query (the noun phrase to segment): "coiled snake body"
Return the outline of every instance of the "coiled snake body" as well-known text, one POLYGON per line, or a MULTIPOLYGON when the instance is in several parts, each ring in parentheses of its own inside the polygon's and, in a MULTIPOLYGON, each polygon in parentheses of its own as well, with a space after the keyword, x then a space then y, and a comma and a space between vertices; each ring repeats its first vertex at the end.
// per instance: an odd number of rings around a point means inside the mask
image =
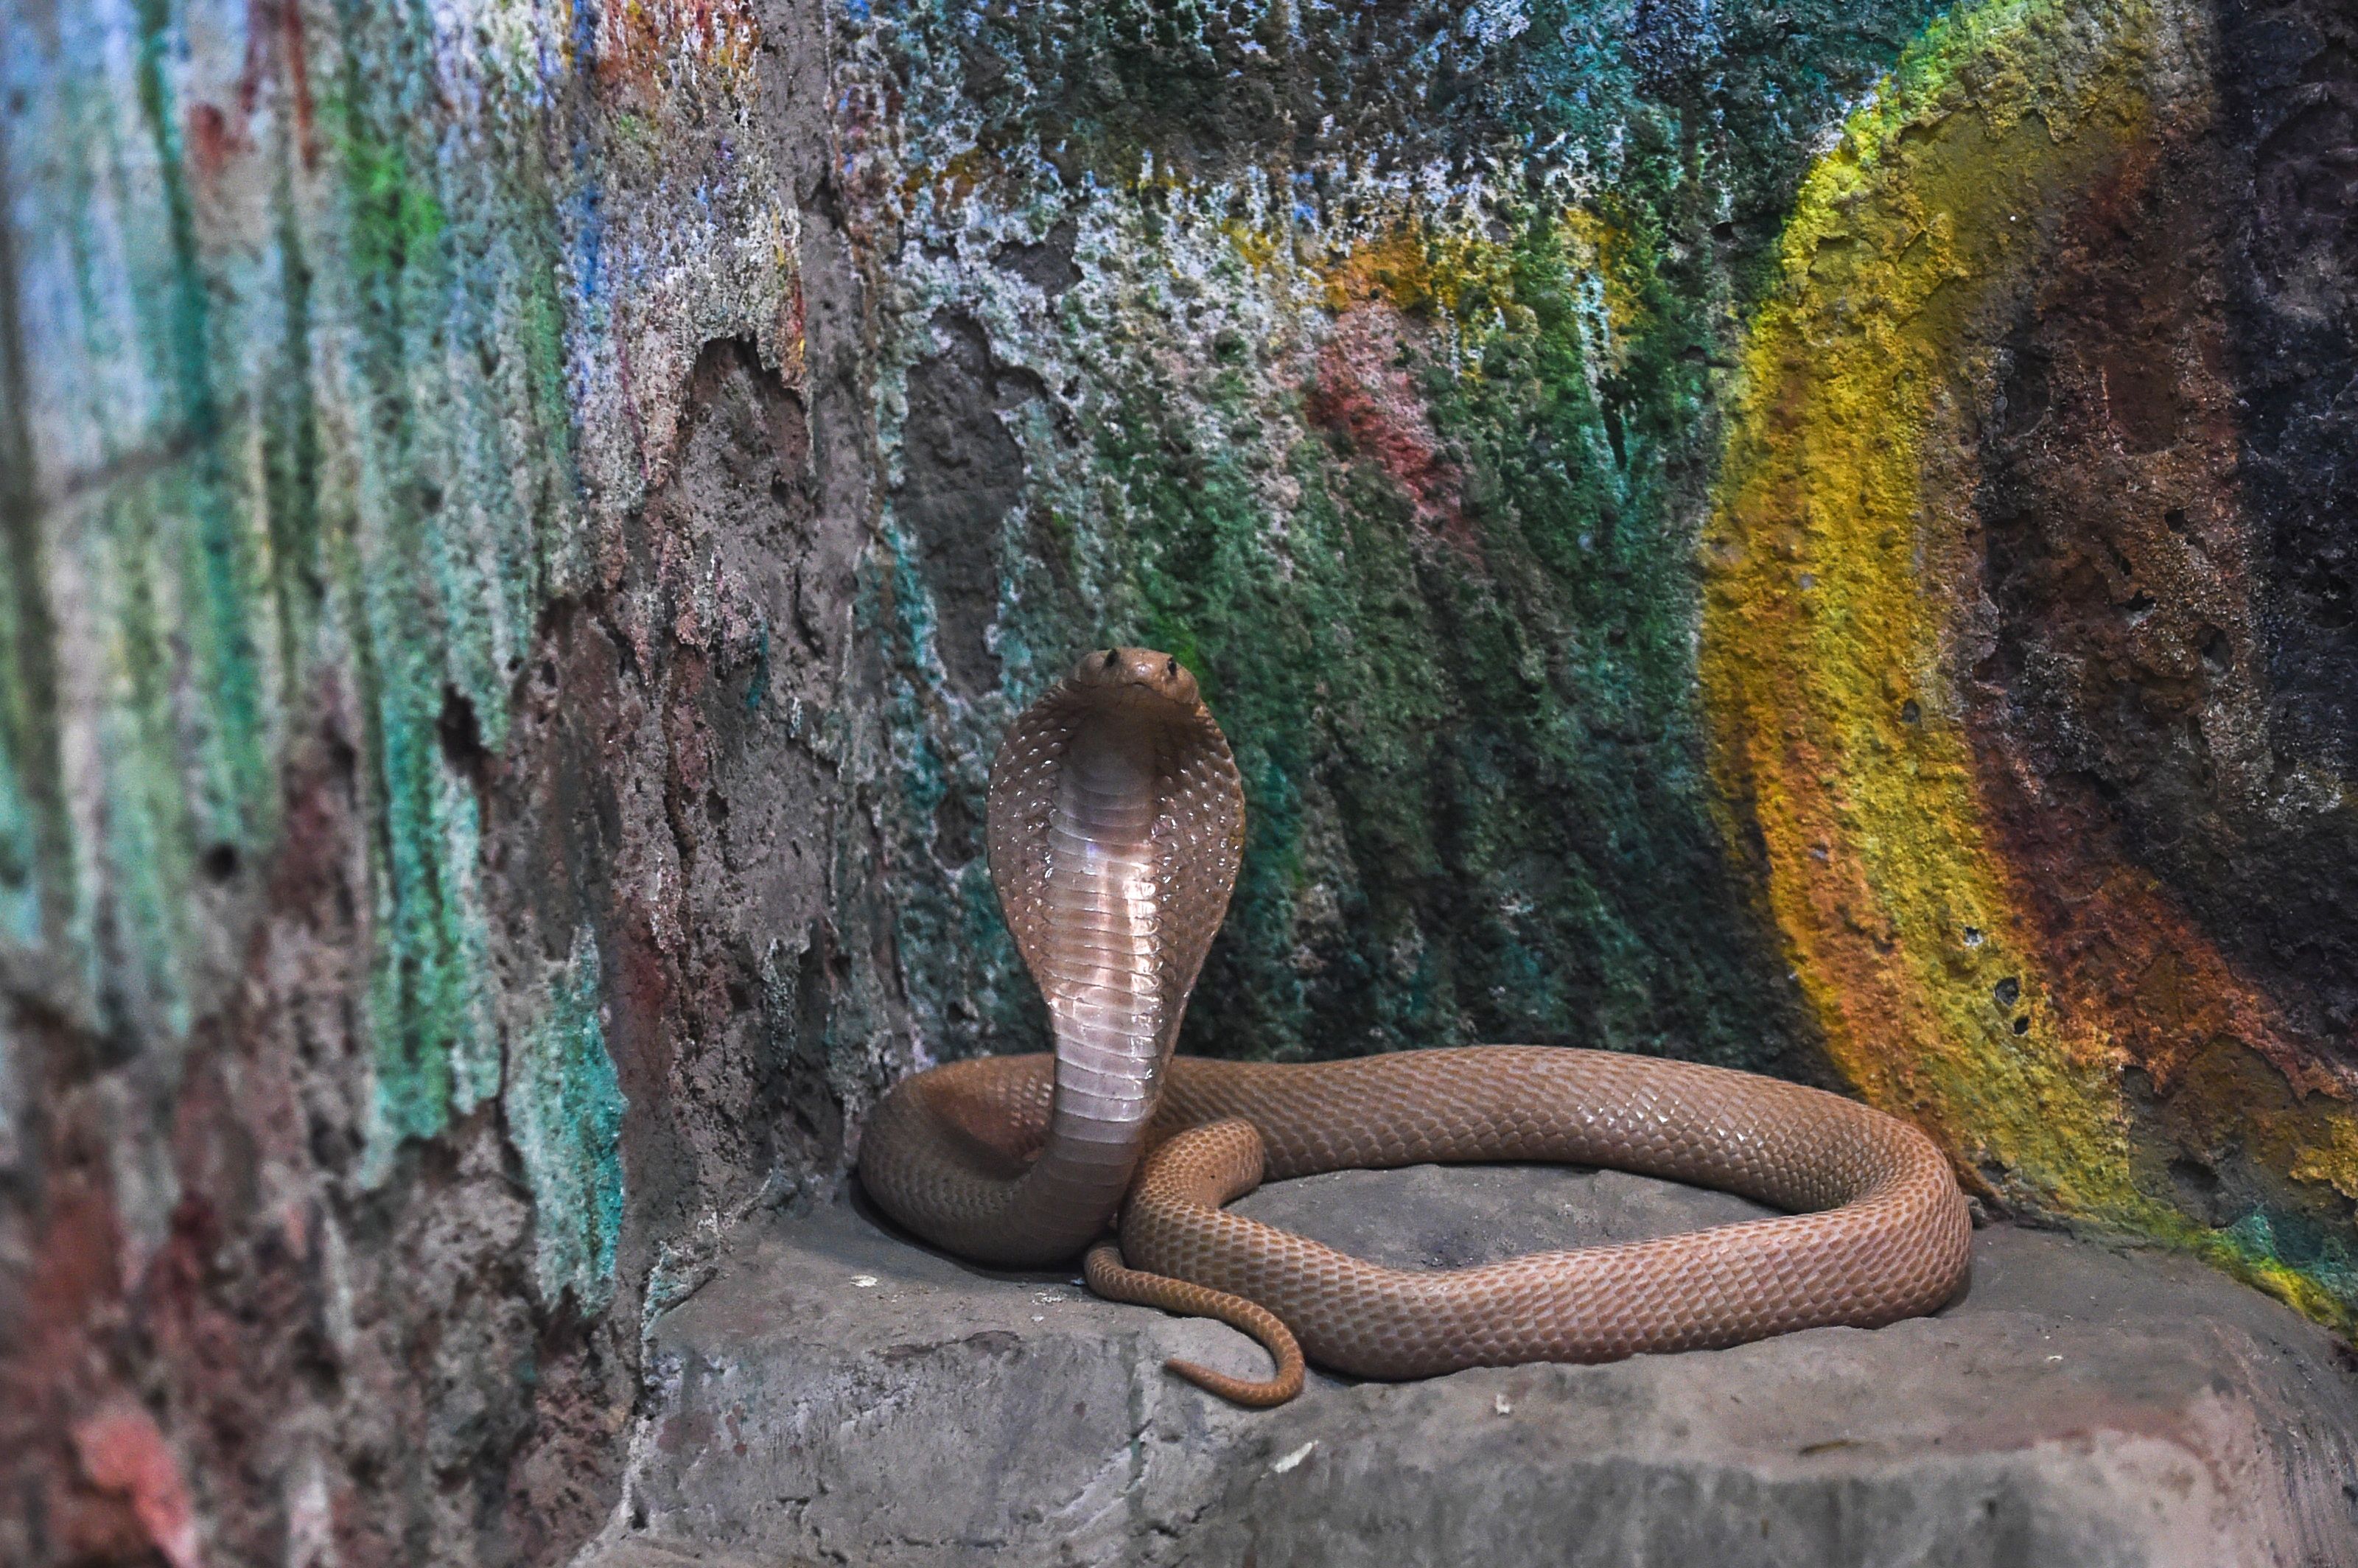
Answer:
POLYGON ((1249 1382, 1176 1361, 1172 1369, 1240 1403, 1277 1403, 1300 1390, 1303 1355, 1347 1374, 1398 1378, 1536 1360, 1603 1361, 1641 1352, 1719 1346, 1822 1325, 1876 1326, 1937 1308, 1962 1282, 1970 1248, 1970 1217, 1944 1157, 1919 1130, 1827 1092, 1703 1065, 1585 1050, 1504 1045, 1407 1052, 1343 1062, 1282 1065, 1172 1057, 1185 1003, 1229 896, 1242 848, 1243 802, 1235 763, 1188 671, 1160 652, 1113 648, 1094 654, 1016 721, 994 762, 989 809, 989 860, 1007 919, 1050 1008, 1055 1053, 953 1063, 904 1079, 875 1108, 861 1141, 860 1179, 885 1212, 926 1240, 981 1263, 1036 1267, 1088 1250, 1087 1279, 1101 1294, 1219 1317, 1260 1337, 1278 1362, 1274 1379, 1249 1382), (1674 1237, 1427 1272, 1384 1269, 1223 1210, 1260 1181, 1337 1169, 1459 1161, 1557 1161, 1619 1168, 1725 1189, 1792 1213, 1674 1237), (1101 1239, 1119 1213, 1120 1249, 1101 1239))

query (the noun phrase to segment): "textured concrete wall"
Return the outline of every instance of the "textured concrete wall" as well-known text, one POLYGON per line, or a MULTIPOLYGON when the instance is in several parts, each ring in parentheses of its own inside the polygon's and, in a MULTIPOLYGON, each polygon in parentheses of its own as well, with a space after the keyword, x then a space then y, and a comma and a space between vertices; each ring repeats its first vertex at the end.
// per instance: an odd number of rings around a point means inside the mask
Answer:
POLYGON ((339 1563, 559 1561, 615 1508, 647 1312, 693 1287, 735 1217, 838 1179, 864 1105, 911 1063, 1036 1042, 1040 1024, 979 859, 983 780, 998 730, 1080 648, 1116 638, 1170 647, 1195 665, 1247 771, 1252 825, 1238 903, 1189 1019, 1189 1049, 1287 1058, 1503 1037, 1673 1052, 1842 1084, 1925 1122, 1989 1201, 2189 1246, 2346 1329, 2358 1318, 2358 35, 2333 3, 1886 0, 932 5, 849 0, 0 0, 0 1559, 339 1563))

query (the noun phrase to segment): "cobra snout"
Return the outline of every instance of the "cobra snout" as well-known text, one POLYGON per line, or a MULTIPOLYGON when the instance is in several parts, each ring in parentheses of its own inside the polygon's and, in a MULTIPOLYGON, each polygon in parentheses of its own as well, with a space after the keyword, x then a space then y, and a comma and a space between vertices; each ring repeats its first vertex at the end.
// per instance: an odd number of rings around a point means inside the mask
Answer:
POLYGON ((1135 693, 1193 710, 1200 702, 1200 690, 1194 676, 1173 655, 1158 650, 1128 646, 1111 646, 1085 654, 1069 676, 1072 687, 1107 697, 1135 693))

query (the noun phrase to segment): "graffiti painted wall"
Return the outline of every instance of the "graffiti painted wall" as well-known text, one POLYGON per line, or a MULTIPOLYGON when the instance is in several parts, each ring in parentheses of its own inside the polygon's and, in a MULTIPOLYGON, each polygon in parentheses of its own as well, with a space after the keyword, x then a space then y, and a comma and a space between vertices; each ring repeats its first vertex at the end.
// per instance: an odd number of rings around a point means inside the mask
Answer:
POLYGON ((635 1425, 642 1324, 706 1277, 742 1215, 832 1191, 875 1094, 913 1064, 1037 1044, 1041 1015, 996 914, 979 851, 983 785, 999 730, 1083 648, 1112 640, 1166 646, 1194 665, 1244 765, 1251 825, 1237 903, 1189 1016, 1187 1049, 1283 1059, 1507 1038, 1671 1053, 1839 1085, 1922 1122, 1987 1206, 2190 1248, 2347 1331, 2358 1318, 2358 27, 2329 0, 1725 0, 938 5, 864 0, 0 0, 0 1339, 9 1561, 557 1562, 607 1521, 635 1425))

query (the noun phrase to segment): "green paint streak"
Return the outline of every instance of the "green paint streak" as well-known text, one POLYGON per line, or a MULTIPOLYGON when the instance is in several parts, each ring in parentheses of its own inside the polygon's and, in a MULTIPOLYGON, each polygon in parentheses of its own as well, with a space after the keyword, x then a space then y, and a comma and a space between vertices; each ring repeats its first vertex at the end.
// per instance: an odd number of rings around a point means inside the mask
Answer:
POLYGON ((179 773, 168 612, 157 601, 157 578, 169 581, 178 563, 159 539, 159 521, 183 487, 160 479, 155 485, 110 498, 86 570, 113 583, 117 612, 114 676, 127 688, 127 700, 108 712, 103 761, 107 775, 106 851, 113 873, 102 997, 111 1025, 126 1030, 135 1021, 122 1010, 129 1001, 178 1036, 189 1023, 189 1003, 178 968, 192 878, 192 803, 179 773))
MULTIPOLYGON (((54 887, 64 880, 70 851, 59 786, 57 748, 54 629, 48 603, 45 553, 33 490, 33 460, 14 224, 0 220, 0 566, 5 566, 5 584, 0 587, 0 940, 30 951, 41 940, 54 887)), ((0 122, 0 191, 10 189, 10 149, 5 122, 0 122)))
MULTIPOLYGON (((1119 362, 1113 399, 1089 431, 1092 485, 1121 508, 1081 531, 1117 584, 1096 606, 1026 590, 1002 623, 1002 653, 1132 640, 1174 652, 1196 672, 1238 753, 1249 799, 1249 841, 1235 902, 1190 1015, 1188 1049, 1288 1058, 1490 1039, 1531 1039, 1665 1051, 1759 1065, 1782 1049, 1773 974, 1726 876, 1710 815, 1689 652, 1696 594, 1670 470, 1701 396, 1698 316, 1657 264, 1664 224, 1645 213, 1621 218, 1619 248, 1641 335, 1601 368, 1592 265, 1573 255, 1563 211, 1535 202, 1508 214, 1507 241, 1435 234, 1420 263, 1434 276, 1399 318, 1432 429, 1405 432, 1442 449, 1464 516, 1437 520, 1371 450, 1332 424, 1276 458, 1297 481, 1302 501, 1280 517, 1269 509, 1256 441, 1206 439, 1205 431, 1258 431, 1268 424, 1246 357, 1184 382, 1147 353, 1119 362)), ((919 899, 902 900, 903 955, 918 994, 951 990, 973 952, 986 1036, 1011 1044, 1038 1036, 1033 1006, 985 903, 969 898, 954 925, 919 899)), ((904 806, 926 833, 957 784, 913 686, 892 715, 904 806)), ((904 668, 930 663, 928 590, 912 552, 901 552, 890 580, 904 668)))
POLYGON ((391 135, 382 135, 363 118, 358 83, 347 83, 353 95, 345 101, 345 135, 341 145, 349 214, 349 261, 355 274, 381 291, 373 302, 389 313, 399 311, 399 282, 412 264, 425 265, 446 227, 446 215, 437 194, 413 178, 406 151, 391 135))
POLYGON ((568 962, 551 987, 543 1018, 518 1040, 503 1103, 510 1136, 521 1158, 534 1197, 537 1281, 542 1298, 553 1305, 569 1292, 586 1316, 600 1312, 611 1299, 625 1195, 620 1141, 627 1106, 602 1034, 600 962, 594 939, 586 929, 577 934, 568 962))
POLYGON ((970 271, 913 309, 883 352, 923 359, 933 311, 970 309, 1006 363, 1037 368, 1060 407, 1012 413, 1032 490, 980 549, 1003 582, 999 691, 957 693, 928 650, 932 589, 908 541, 869 581, 887 637, 898 881, 903 967, 930 1046, 946 1054, 1037 1043, 1035 1004, 957 850, 999 727, 1085 647, 1114 640, 1167 647, 1194 667, 1244 767, 1250 827, 1237 897, 1189 1014, 1188 1049, 1289 1058, 1492 1038, 1632 1046, 1807 1075, 1823 1071, 1791 986, 1715 829, 1694 687, 1695 535, 1716 444, 1714 366, 1729 358, 1744 294, 1768 276, 1773 231, 1823 125, 1892 62, 1929 6, 1804 2, 1768 17, 1720 14, 1721 55, 1678 62, 1679 39, 1657 31, 1637 50, 1626 6, 1535 0, 1520 32, 1462 27, 1463 8, 1415 6, 1375 30, 1312 29, 1270 41, 1189 11, 1045 5, 992 14, 916 0, 878 5, 869 31, 898 105, 879 175, 913 198, 901 243, 978 245, 974 212, 1080 225, 1084 277, 1040 318, 970 271), (1359 414, 1325 408, 1329 341, 1372 325, 1399 361, 1359 414), (1406 195, 1359 174, 1385 167, 1448 168, 1479 197, 1406 195), (1379 251, 1401 287, 1327 286, 1379 251), (1431 450, 1419 479, 1401 446, 1431 450))
MULTIPOLYGON (((558 256, 554 241, 555 213, 541 213, 535 232, 544 237, 535 253, 525 259, 524 292, 514 334, 525 357, 524 386, 529 416, 525 436, 528 455, 538 481, 535 499, 543 543, 536 554, 537 580, 530 584, 535 604, 542 596, 579 591, 586 580, 583 531, 571 524, 579 490, 567 370, 565 307, 558 291, 558 256)), ((504 701, 485 717, 484 741, 496 749, 504 738, 507 716, 504 701)))

